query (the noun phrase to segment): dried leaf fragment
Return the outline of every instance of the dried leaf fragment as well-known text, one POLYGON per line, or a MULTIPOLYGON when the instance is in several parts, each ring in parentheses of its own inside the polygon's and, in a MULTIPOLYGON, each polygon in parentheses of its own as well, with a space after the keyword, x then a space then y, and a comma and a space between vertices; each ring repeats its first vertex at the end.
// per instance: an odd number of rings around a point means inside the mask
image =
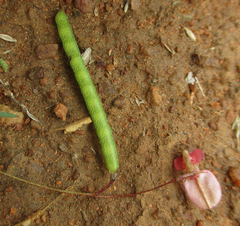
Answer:
POLYGON ((193 32, 189 29, 185 27, 184 28, 184 29, 186 33, 191 40, 195 42, 196 41, 196 37, 193 32))
POLYGON ((82 119, 74 122, 62 128, 58 128, 53 130, 51 130, 51 132, 55 131, 64 130, 64 134, 73 132, 77 130, 83 126, 85 124, 90 124, 92 121, 90 117, 86 117, 82 119))
POLYGON ((11 37, 11 36, 4 34, 0 34, 0 38, 6 41, 11 42, 17 42, 17 39, 11 37))
POLYGON ((85 65, 86 65, 92 61, 91 54, 92 51, 91 48, 87 48, 81 55, 82 55, 82 59, 83 59, 85 65))

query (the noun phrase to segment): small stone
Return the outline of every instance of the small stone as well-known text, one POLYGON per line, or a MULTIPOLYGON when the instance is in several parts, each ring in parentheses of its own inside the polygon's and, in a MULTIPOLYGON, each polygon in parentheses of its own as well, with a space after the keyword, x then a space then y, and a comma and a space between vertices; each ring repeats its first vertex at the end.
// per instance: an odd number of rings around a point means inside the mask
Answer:
POLYGON ((154 47, 147 46, 143 46, 140 51, 143 55, 148 56, 153 56, 155 53, 154 49, 152 48, 154 47))
POLYGON ((175 85, 179 82, 182 81, 183 75, 184 74, 180 71, 174 71, 169 77, 168 81, 169 81, 171 85, 175 85))
POLYGON ((78 170, 74 170, 74 172, 72 174, 72 178, 73 180, 77 180, 79 178, 80 174, 78 170))
POLYGON ((33 120, 32 119, 30 123, 31 127, 31 128, 39 130, 41 130, 41 126, 35 121, 33 120))
POLYGON ((42 222, 46 222, 46 217, 47 216, 43 215, 41 217, 42 222))
POLYGON ((60 103, 56 103, 54 110, 53 110, 56 116, 64 121, 66 120, 66 116, 68 111, 68 108, 64 105, 60 103))
POLYGON ((162 101, 162 97, 159 93, 159 88, 155 87, 151 87, 147 94, 147 102, 151 105, 156 106, 160 105, 162 101))
POLYGON ((42 85, 46 85, 48 82, 48 78, 47 77, 43 77, 40 81, 41 86, 42 85))
POLYGON ((157 74, 154 68, 155 67, 149 66, 147 66, 145 70, 150 76, 155 77, 157 74))
POLYGON ((15 215, 16 211, 14 208, 10 208, 10 215, 15 215))
POLYGON ((39 59, 46 59, 54 57, 56 55, 58 48, 58 44, 48 44, 44 45, 39 45, 36 50, 36 53, 39 59))
POLYGON ((198 220, 196 226, 204 226, 205 225, 203 220, 198 220))
POLYGON ((41 67, 35 67, 31 69, 30 70, 28 74, 28 78, 31 80, 41 79, 45 77, 45 74, 47 74, 47 70, 45 68, 41 67))
POLYGON ((133 46, 130 44, 129 44, 126 50, 127 55, 128 54, 132 54, 133 52, 133 46))
POLYGON ((115 70, 115 66, 113 64, 109 64, 106 66, 106 70, 111 73, 115 70))
POLYGON ((234 123, 236 116, 233 110, 228 110, 226 114, 225 118, 227 122, 227 123, 232 124, 234 123))
POLYGON ((240 167, 231 167, 229 173, 230 176, 232 180, 235 184, 236 186, 240 188, 240 167))
POLYGON ((89 154, 87 154, 87 156, 86 154, 84 158, 85 162, 90 163, 92 160, 92 156, 89 154))
POLYGON ((162 218, 162 214, 160 212, 158 208, 157 207, 153 213, 152 211, 151 217, 155 220, 160 220, 162 218))
POLYGON ((200 63, 200 58, 198 54, 192 54, 191 57, 192 61, 196 64, 199 65, 200 63))
POLYGON ((174 113, 175 109, 174 106, 170 106, 169 111, 169 113, 174 113))
POLYGON ((118 97, 118 98, 114 100, 113 105, 118 108, 121 109, 122 109, 126 106, 126 102, 124 98, 120 97, 118 97))
POLYGON ((95 191, 95 187, 92 185, 87 185, 87 190, 89 193, 93 193, 95 191))
POLYGON ((24 130, 23 129, 23 125, 18 123, 14 125, 15 130, 20 131, 24 130))
POLYGON ((21 78, 17 76, 12 83, 12 87, 15 89, 19 89, 22 84, 22 79, 21 78))
POLYGON ((218 126, 219 125, 215 122, 209 122, 208 125, 210 128, 216 131, 219 129, 218 126))
POLYGON ((140 8, 141 4, 141 0, 131 0, 131 9, 134 10, 138 10, 140 8))
POLYGON ((52 90, 53 91, 49 91, 47 94, 47 97, 50 99, 55 99, 56 97, 56 92, 52 90))
POLYGON ((81 12, 85 14, 88 13, 92 13, 93 11, 93 4, 92 2, 94 1, 90 0, 75 0, 75 7, 81 10, 81 12))
POLYGON ((60 150, 64 152, 68 150, 68 149, 66 145, 62 143, 62 144, 59 145, 60 150))

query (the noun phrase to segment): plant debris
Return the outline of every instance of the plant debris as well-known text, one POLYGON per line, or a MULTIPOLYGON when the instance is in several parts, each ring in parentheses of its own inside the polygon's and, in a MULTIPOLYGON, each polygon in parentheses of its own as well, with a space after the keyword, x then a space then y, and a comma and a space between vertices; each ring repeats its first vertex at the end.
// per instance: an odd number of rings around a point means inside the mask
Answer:
POLYGON ((193 41, 196 42, 196 37, 193 32, 189 29, 185 27, 184 28, 184 29, 189 38, 193 41))
POLYGON ((232 126, 232 129, 235 130, 236 134, 235 134, 237 141, 237 149, 239 152, 240 148, 240 144, 239 146, 240 140, 240 118, 237 114, 237 116, 232 126))
POLYGON ((87 48, 81 55, 85 65, 87 65, 89 63, 90 64, 94 62, 92 59, 91 54, 92 51, 91 48, 87 48))
POLYGON ((0 34, 0 38, 4 40, 4 41, 13 42, 17 42, 17 39, 11 37, 11 36, 4 34, 0 34))
POLYGON ((77 130, 83 126, 85 124, 90 124, 92 121, 90 117, 86 117, 82 119, 74 122, 64 127, 55 129, 50 131, 51 132, 55 131, 64 130, 64 134, 73 132, 77 130))
POLYGON ((189 84, 190 84, 194 85, 195 81, 195 79, 193 77, 193 73, 191 72, 189 72, 186 79, 184 80, 189 84))
POLYGON ((7 125, 18 124, 23 124, 23 122, 24 116, 22 112, 16 112, 11 110, 8 106, 4 105, 1 104, 0 107, 0 123, 6 123, 7 125))
POLYGON ((13 94, 4 83, 0 78, 0 82, 2 85, 8 92, 8 93, 4 95, 9 96, 10 96, 12 100, 20 106, 32 120, 36 121, 37 123, 41 125, 40 121, 33 116, 28 110, 25 105, 21 104, 20 102, 16 100, 13 94))
POLYGON ((8 66, 6 62, 1 58, 0 59, 0 65, 3 69, 6 73, 8 69, 8 66))
POLYGON ((195 77, 196 82, 199 87, 200 90, 203 96, 204 97, 205 97, 205 93, 204 95, 203 90, 201 86, 197 77, 195 77))

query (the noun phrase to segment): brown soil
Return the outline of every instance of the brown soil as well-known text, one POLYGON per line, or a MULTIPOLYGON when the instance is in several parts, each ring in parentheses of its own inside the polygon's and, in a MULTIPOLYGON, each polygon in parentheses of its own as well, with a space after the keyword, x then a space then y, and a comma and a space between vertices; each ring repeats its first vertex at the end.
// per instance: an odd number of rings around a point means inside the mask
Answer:
MULTIPOLYGON (((235 186, 229 175, 230 167, 239 167, 240 154, 236 149, 236 138, 231 126, 236 117, 240 112, 239 96, 240 56, 239 30, 240 24, 240 1, 219 0, 207 1, 176 1, 142 0, 139 8, 136 0, 132 1, 126 14, 123 10, 126 0, 96 0, 93 6, 98 8, 98 17, 92 13, 84 14, 69 1, 47 0, 0 0, 1 17, 0 22, 0 33, 9 35, 17 39, 17 44, 0 40, 0 55, 9 65, 9 70, 0 74, 1 79, 9 84, 9 88, 18 100, 26 106, 34 116, 41 120, 42 126, 30 121, 26 113, 23 125, 2 125, 0 137, 0 167, 3 171, 27 180, 57 188, 66 189, 70 186, 73 191, 93 192, 99 190, 109 182, 110 176, 106 168, 98 139, 93 124, 84 125, 81 132, 66 134, 61 131, 50 132, 51 129, 62 127, 76 120, 89 116, 85 103, 59 38, 54 18, 60 8, 66 11, 81 52, 90 46, 93 50, 92 55, 95 62, 87 66, 101 100, 111 126, 118 151, 120 166, 115 184, 103 194, 127 194, 149 189, 178 177, 181 173, 173 169, 173 160, 181 155, 183 149, 192 150, 198 148, 204 149, 205 157, 200 165, 200 169, 208 169, 216 175, 222 187, 222 199, 218 206, 210 210, 200 210, 187 199, 180 181, 157 190, 131 198, 102 199, 60 194, 48 191, 28 185, 1 175, 0 188, 0 225, 14 225, 34 216, 34 213, 41 213, 30 223, 21 225, 127 225, 211 225, 240 225, 240 195, 239 188, 235 186), (198 78, 206 96, 203 97, 199 87, 195 86, 194 96, 192 106, 190 102, 190 89, 185 79, 190 70, 198 78), (39 59, 37 47, 48 44, 59 44, 56 55, 47 59, 39 59), (66 121, 57 118, 53 111, 56 102, 67 106, 68 110, 66 121), (156 101, 148 101, 147 94, 151 87, 155 87, 159 95, 156 101), (184 27, 189 28, 197 37, 196 43, 185 34, 184 27), (176 54, 171 54, 163 45, 168 45, 176 54), (108 74, 106 67, 113 72, 108 74), (12 52, 3 54, 7 49, 12 52)), ((0 95, 0 104, 8 105, 13 111, 23 111, 9 97, 5 96, 2 88, 0 95)))

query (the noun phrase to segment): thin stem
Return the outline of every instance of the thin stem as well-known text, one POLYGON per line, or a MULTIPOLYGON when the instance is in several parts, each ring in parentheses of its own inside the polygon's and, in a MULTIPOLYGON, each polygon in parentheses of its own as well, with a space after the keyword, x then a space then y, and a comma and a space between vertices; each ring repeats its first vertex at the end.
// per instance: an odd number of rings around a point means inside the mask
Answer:
POLYGON ((101 195, 97 195, 99 194, 106 190, 107 188, 111 186, 111 185, 115 180, 115 179, 114 175, 109 183, 109 184, 99 191, 95 193, 86 193, 70 191, 63 190, 49 187, 25 180, 9 174, 2 171, 0 171, 0 174, 2 174, 6 176, 24 183, 37 187, 47 190, 51 191, 56 192, 73 195, 85 196, 99 198, 110 198, 129 197, 135 197, 138 195, 142 194, 155 190, 172 183, 183 179, 195 175, 195 173, 186 174, 178 178, 163 184, 153 188, 132 194, 112 195, 105 195, 107 196, 101 195))
POLYGON ((101 193, 108 189, 114 182, 115 181, 115 177, 112 177, 112 178, 108 184, 106 184, 108 185, 104 187, 100 190, 95 193, 95 196, 97 196, 101 193))

